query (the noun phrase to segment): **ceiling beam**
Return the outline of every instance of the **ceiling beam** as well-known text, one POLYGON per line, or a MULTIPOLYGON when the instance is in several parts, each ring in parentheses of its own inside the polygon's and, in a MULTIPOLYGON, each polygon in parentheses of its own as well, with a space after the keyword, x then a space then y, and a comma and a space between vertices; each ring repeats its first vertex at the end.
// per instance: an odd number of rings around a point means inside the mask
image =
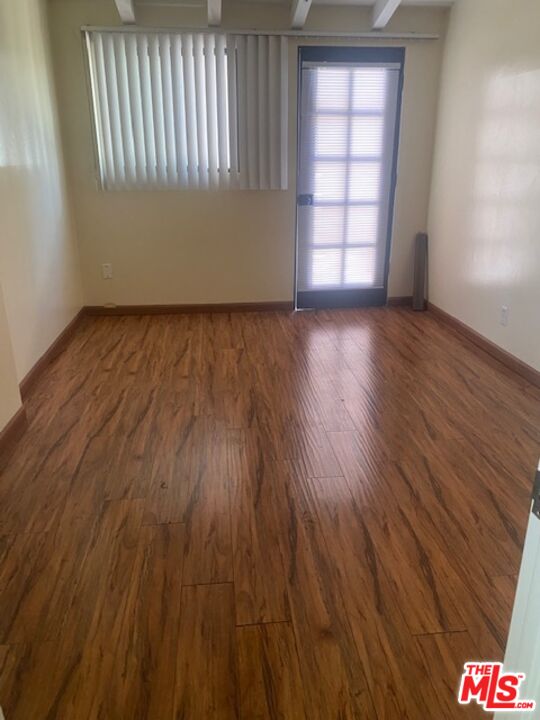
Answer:
POLYGON ((401 0, 376 0, 373 8, 372 23, 372 29, 382 29, 385 27, 400 4, 401 0))
POLYGON ((292 29, 301 29, 304 27, 312 2, 312 0, 292 0, 290 23, 292 29))
POLYGON ((208 26, 221 26, 222 8, 222 0, 207 0, 208 4, 208 26))
POLYGON ((134 0, 115 0, 116 6, 121 19, 123 24, 133 24, 136 22, 135 17, 134 0))

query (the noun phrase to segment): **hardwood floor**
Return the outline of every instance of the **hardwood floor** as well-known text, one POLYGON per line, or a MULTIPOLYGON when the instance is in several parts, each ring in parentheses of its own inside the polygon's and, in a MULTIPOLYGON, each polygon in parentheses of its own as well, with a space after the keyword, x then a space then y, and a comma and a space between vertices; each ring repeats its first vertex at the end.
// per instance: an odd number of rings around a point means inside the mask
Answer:
POLYGON ((454 696, 465 659, 502 659, 540 443, 540 391, 477 351, 428 314, 397 308, 291 313, 250 313, 86 318, 66 349, 48 369, 27 398, 29 430, 0 467, 0 703, 8 720, 248 720, 288 718, 292 720, 425 720, 483 716, 476 707, 459 708, 454 696))

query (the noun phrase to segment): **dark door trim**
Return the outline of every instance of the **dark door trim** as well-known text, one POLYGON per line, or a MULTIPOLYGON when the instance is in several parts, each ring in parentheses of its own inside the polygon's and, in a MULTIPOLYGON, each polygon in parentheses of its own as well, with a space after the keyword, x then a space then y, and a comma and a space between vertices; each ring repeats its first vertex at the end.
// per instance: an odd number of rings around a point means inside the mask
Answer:
POLYGON ((386 304, 386 288, 369 288, 365 289, 347 289, 331 290, 297 291, 297 307, 303 309, 311 308, 318 309, 330 308, 351 307, 381 306, 386 304))

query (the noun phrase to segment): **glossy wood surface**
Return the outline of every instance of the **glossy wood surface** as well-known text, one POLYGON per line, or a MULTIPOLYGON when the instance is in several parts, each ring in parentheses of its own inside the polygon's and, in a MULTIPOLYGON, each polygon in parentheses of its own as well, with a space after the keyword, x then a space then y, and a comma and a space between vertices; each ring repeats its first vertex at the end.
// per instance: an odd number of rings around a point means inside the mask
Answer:
POLYGON ((447 719, 483 716, 475 707, 459 708, 455 693, 464 659, 502 659, 528 513, 531 484, 540 444, 540 391, 464 342, 429 314, 393 308, 292 313, 234 313, 84 318, 71 341, 32 389, 26 403, 30 429, 0 466, 0 703, 8 720, 252 720, 447 719))

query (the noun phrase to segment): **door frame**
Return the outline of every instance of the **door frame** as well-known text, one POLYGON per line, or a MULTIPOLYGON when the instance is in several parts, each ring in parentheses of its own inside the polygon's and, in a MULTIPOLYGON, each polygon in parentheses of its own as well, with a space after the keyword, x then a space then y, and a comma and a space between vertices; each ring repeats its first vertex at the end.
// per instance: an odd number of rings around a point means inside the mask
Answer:
POLYGON ((295 192, 295 253, 294 276, 294 309, 315 309, 349 307, 381 306, 386 304, 387 300, 390 259, 394 221, 395 195, 397 183, 404 75, 406 48, 402 46, 390 46, 378 47, 361 45, 353 46, 306 45, 298 47, 297 60, 297 91, 296 95, 297 109, 296 185, 295 192), (302 291, 303 303, 299 306, 298 300, 298 264, 299 242, 298 207, 298 189, 300 185, 301 119, 302 105, 302 64, 303 60, 318 62, 351 62, 396 63, 400 65, 396 106, 396 119, 392 152, 392 162, 386 238, 383 287, 362 289, 302 291))

